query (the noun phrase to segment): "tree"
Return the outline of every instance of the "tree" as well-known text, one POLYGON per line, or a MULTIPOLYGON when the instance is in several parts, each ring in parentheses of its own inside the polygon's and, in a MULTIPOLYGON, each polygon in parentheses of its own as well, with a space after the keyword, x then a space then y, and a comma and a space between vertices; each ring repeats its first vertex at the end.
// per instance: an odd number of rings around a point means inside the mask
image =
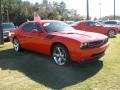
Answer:
POLYGON ((70 10, 66 8, 66 4, 62 1, 59 3, 55 1, 51 2, 48 2, 48 0, 42 0, 44 1, 40 4, 38 3, 32 4, 28 1, 16 0, 2 0, 2 14, 4 22, 8 21, 7 20, 6 16, 7 14, 7 10, 9 14, 8 14, 10 21, 14 22, 17 25, 19 25, 26 21, 27 19, 31 20, 33 19, 33 15, 35 11, 36 12, 40 15, 42 19, 50 19, 65 20, 78 20, 82 18, 79 14, 77 14, 76 10, 70 10))
POLYGON ((60 14, 63 14, 66 8, 66 5, 62 0, 59 4, 59 8, 60 14))

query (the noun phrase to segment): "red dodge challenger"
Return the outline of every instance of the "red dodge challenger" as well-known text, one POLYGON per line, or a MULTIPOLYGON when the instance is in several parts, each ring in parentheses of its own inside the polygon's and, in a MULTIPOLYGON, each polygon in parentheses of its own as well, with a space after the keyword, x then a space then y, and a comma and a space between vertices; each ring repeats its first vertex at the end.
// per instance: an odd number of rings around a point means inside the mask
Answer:
POLYGON ((94 21, 79 21, 71 25, 73 27, 78 30, 82 30, 92 32, 100 33, 106 35, 110 37, 114 37, 118 32, 118 28, 110 26, 106 26, 94 21))
POLYGON ((54 20, 42 20, 38 21, 31 21, 23 23, 17 30, 11 31, 10 35, 10 39, 13 44, 14 48, 15 51, 17 52, 21 50, 22 49, 26 49, 38 52, 44 54, 49 55, 53 58, 52 59, 56 64, 61 66, 66 64, 71 60, 79 62, 86 61, 95 60, 93 59, 98 59, 103 56, 105 51, 109 44, 108 43, 108 37, 104 35, 95 33, 82 31, 78 30, 78 31, 74 29, 68 25, 60 21, 54 20))

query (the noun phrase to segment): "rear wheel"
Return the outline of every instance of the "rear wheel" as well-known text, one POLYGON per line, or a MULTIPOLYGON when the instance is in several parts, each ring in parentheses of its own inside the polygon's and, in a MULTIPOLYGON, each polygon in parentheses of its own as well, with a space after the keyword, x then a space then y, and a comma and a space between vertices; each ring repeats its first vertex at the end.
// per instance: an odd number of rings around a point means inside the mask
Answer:
POLYGON ((108 33, 108 35, 110 38, 115 36, 116 34, 115 30, 109 30, 108 33))
POLYGON ((52 50, 52 58, 55 63, 60 66, 64 66, 64 65, 68 64, 69 60, 69 54, 67 48, 62 45, 58 44, 54 46, 52 50))
POLYGON ((21 50, 20 44, 18 40, 18 39, 15 38, 13 41, 13 46, 15 51, 18 52, 21 50))

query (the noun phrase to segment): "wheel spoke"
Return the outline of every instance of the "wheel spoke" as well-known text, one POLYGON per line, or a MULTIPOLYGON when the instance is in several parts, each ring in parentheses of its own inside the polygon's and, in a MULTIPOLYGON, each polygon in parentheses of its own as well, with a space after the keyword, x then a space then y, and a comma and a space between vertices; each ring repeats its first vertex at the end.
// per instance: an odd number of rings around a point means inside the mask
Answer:
POLYGON ((55 53, 52 55, 55 57, 59 57, 59 54, 55 53))
POLYGON ((62 58, 60 56, 58 59, 59 64, 62 60, 62 58))
POLYGON ((60 55, 62 54, 62 53, 60 49, 60 47, 57 48, 57 49, 60 55))
POLYGON ((110 32, 109 30, 109 37, 113 37, 115 34, 115 32, 111 30, 110 32))
POLYGON ((58 64, 60 65, 64 64, 64 63, 61 57, 59 57, 58 60, 58 64))
POLYGON ((64 49, 65 48, 63 48, 59 46, 57 48, 56 46, 53 52, 53 58, 56 64, 60 65, 60 66, 65 64, 67 59, 66 60, 67 56, 66 58, 66 53, 64 49))
POLYGON ((65 61, 67 59, 63 56, 60 57, 65 61))
POLYGON ((14 46, 15 51, 18 51, 19 49, 19 45, 18 41, 14 40, 13 46, 14 46))

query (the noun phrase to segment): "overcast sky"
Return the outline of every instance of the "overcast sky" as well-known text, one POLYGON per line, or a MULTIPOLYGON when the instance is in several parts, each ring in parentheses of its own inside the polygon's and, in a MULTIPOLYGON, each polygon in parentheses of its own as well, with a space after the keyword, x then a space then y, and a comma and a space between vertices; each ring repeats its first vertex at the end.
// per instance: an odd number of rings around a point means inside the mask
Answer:
MULTIPOLYGON (((90 12, 89 12, 91 17, 94 18, 95 17, 99 18, 100 16, 100 7, 99 3, 101 3, 101 16, 113 15, 114 11, 114 0, 89 0, 89 8, 90 12)), ((66 3, 68 9, 73 9, 77 10, 78 13, 84 16, 86 16, 86 0, 47 0, 51 2, 54 1, 58 2, 63 1, 66 3)), ((116 15, 120 15, 120 0, 116 0, 116 15)), ((29 1, 32 3, 39 2, 40 3, 43 1, 41 0, 26 0, 29 1)))

